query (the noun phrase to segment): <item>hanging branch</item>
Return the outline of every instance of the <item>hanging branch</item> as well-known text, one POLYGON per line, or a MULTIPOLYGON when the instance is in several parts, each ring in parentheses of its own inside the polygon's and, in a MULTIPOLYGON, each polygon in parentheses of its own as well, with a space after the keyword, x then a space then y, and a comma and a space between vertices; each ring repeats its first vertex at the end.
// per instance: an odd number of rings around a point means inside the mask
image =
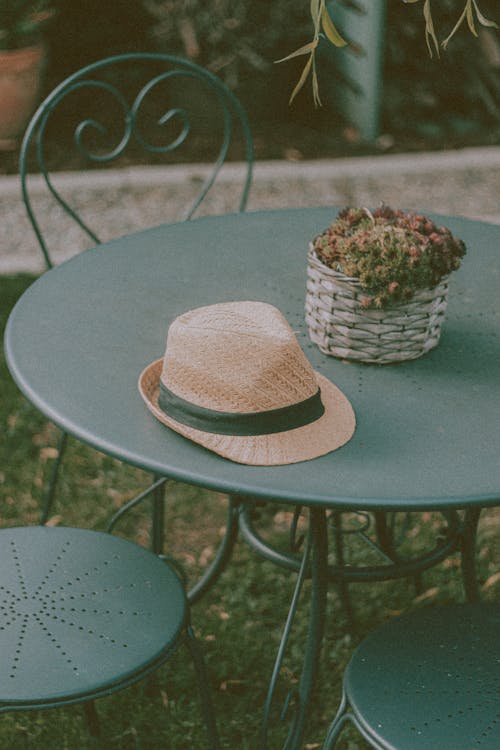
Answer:
POLYGON ((297 83, 291 95, 289 102, 291 104, 303 86, 310 72, 312 72, 312 81, 313 99, 315 106, 321 106, 317 76, 315 55, 319 42, 322 30, 332 45, 339 47, 346 46, 347 43, 339 33, 336 28, 330 16, 326 7, 326 0, 311 0, 311 15, 313 22, 314 31, 313 40, 277 62, 283 62, 302 55, 308 55, 308 59, 297 83))
POLYGON ((477 37, 478 33, 475 26, 474 11, 480 24, 486 27, 495 28, 499 29, 499 26, 492 20, 485 18, 480 10, 476 0, 468 0, 460 17, 452 31, 442 43, 443 48, 446 49, 449 42, 452 37, 465 20, 467 20, 468 27, 472 34, 477 37))
MULTIPOLYGON (((310 0, 310 9, 314 32, 312 41, 276 62, 283 62, 306 54, 308 58, 297 83, 292 93, 289 101, 290 105, 304 85, 311 72, 312 78, 313 99, 315 106, 321 106, 316 68, 316 52, 321 36, 325 36, 336 47, 345 47, 348 43, 339 32, 333 22, 326 6, 326 0, 310 0)), ((423 0, 423 15, 425 23, 425 37, 430 57, 435 52, 438 57, 440 56, 440 48, 446 49, 451 39, 466 20, 470 32, 477 37, 476 21, 483 26, 493 28, 500 28, 497 24, 483 15, 479 7, 478 0, 466 0, 464 8, 458 20, 450 33, 440 44, 435 30, 431 6, 431 0, 423 0)), ((401 0, 408 4, 414 4, 422 0, 401 0)))
MULTIPOLYGON (((479 7, 477 0, 466 0, 464 8, 457 22, 448 36, 440 43, 445 51, 451 39, 466 20, 470 31, 474 36, 478 37, 475 15, 479 23, 484 26, 494 28, 499 28, 495 22, 486 18, 482 13, 479 7)), ((439 58, 440 46, 435 32, 431 8, 431 0, 424 0, 423 12, 425 23, 425 28, 426 40, 430 55, 432 58, 432 51, 431 40, 439 58)), ((422 0, 402 0, 408 4, 413 4, 422 0)))

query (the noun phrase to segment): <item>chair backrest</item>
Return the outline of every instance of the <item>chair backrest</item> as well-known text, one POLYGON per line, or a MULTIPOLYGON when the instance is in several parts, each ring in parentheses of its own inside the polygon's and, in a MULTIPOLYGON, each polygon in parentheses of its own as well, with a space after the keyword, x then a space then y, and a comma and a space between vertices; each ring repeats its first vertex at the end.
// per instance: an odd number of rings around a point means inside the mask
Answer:
POLYGON ((116 159, 118 167, 147 156, 148 163, 171 163, 173 151, 175 161, 183 161, 182 153, 177 153, 188 140, 198 139, 205 151, 210 150, 210 168, 203 171, 194 199, 191 195, 182 220, 191 219, 216 180, 230 150, 239 147, 235 157, 246 163, 239 205, 239 211, 245 210, 252 177, 253 153, 252 137, 246 113, 235 95, 217 76, 190 61, 161 53, 131 53, 109 57, 88 65, 69 76, 56 87, 38 107, 27 128, 21 145, 19 166, 23 199, 47 266, 53 266, 53 260, 40 220, 40 210, 36 207, 29 190, 29 172, 38 171, 52 197, 93 243, 100 244, 98 233, 86 223, 72 201, 63 197, 53 178, 52 158, 60 152, 62 140, 67 139, 65 158, 71 149, 78 170, 107 165, 116 159))

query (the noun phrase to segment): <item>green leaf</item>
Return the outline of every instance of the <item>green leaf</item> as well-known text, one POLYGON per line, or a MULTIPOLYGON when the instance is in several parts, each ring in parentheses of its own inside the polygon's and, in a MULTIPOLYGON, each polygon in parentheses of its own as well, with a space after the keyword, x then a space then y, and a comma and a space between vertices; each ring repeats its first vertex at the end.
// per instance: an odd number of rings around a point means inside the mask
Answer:
POLYGON ((318 44, 318 40, 315 39, 291 53, 285 57, 280 59, 274 62, 279 63, 284 62, 299 56, 311 53, 314 51, 318 44))
POLYGON ((442 43, 442 48, 446 49, 449 43, 449 42, 463 22, 466 16, 467 8, 465 7, 460 17, 454 27, 450 33, 442 43))
POLYGON ((486 18, 482 13, 478 5, 477 0, 473 0, 473 4, 480 24, 486 27, 496 28, 500 28, 496 22, 492 20, 486 18))
POLYGON ((430 56, 432 57, 431 39, 433 43, 437 53, 438 58, 440 55, 440 50, 438 41, 435 33, 431 9, 430 4, 430 0, 425 0, 423 11, 423 13, 426 24, 425 28, 426 40, 430 56))
POLYGON ((320 10, 322 2, 322 0, 311 0, 310 5, 310 14, 314 24, 316 21, 320 16, 320 10))
POLYGON ((313 55, 312 53, 304 68, 301 75, 299 80, 294 89, 291 95, 289 100, 289 104, 291 104, 303 86, 311 69, 313 61, 313 55))
POLYGON ((324 31, 327 37, 331 43, 338 47, 342 47, 348 44, 346 40, 341 36, 333 23, 326 7, 324 7, 321 17, 322 25, 324 31))
POLYGON ((467 0, 465 8, 466 15, 469 28, 472 34, 477 37, 478 35, 475 26, 472 3, 471 0, 467 0))
POLYGON ((315 107, 321 107, 322 104, 319 93, 319 87, 316 69, 316 62, 313 55, 312 81, 313 101, 315 107))

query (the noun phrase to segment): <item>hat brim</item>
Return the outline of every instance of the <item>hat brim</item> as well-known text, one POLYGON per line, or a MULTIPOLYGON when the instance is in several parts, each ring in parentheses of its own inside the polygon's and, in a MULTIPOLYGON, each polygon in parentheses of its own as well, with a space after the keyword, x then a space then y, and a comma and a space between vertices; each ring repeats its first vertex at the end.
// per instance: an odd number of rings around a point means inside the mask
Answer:
POLYGON ((254 436, 238 436, 224 435, 205 432, 187 426, 171 418, 161 410, 158 404, 160 377, 164 361, 160 359, 150 364, 140 375, 138 384, 140 393, 151 413, 161 422, 179 434, 228 459, 242 464, 268 466, 289 464, 314 459, 337 449, 349 441, 354 432, 356 424, 354 411, 348 399, 339 388, 321 374, 315 371, 325 411, 319 419, 307 425, 284 432, 254 436))

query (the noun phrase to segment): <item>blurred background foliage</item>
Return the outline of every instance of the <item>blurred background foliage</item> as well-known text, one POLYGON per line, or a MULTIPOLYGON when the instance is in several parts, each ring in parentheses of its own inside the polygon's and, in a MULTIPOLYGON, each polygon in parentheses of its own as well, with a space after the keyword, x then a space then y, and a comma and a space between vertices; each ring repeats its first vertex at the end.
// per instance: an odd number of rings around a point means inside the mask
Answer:
MULTIPOLYGON (((185 56, 217 73, 238 95, 250 116, 258 158, 312 158, 394 150, 398 151, 496 144, 500 138, 500 34, 494 29, 479 29, 479 38, 472 36, 465 23, 439 58, 430 59, 425 39, 425 27, 421 3, 407 4, 400 0, 387 0, 384 48, 384 87, 381 135, 375 144, 362 144, 355 127, 342 121, 332 105, 314 109, 310 87, 306 85, 291 107, 287 102, 304 64, 303 57, 279 65, 274 62, 310 40, 312 27, 308 0, 111 0, 86 0, 76 3, 54 0, 58 10, 47 31, 49 61, 45 85, 47 91, 72 71, 105 55, 131 51, 155 50, 185 56)), ((438 0, 432 4, 435 27, 441 40, 448 36, 463 8, 463 0, 438 0)), ((483 14, 498 21, 498 0, 480 0, 483 14)), ((324 78, 320 86, 335 85, 324 78)))

